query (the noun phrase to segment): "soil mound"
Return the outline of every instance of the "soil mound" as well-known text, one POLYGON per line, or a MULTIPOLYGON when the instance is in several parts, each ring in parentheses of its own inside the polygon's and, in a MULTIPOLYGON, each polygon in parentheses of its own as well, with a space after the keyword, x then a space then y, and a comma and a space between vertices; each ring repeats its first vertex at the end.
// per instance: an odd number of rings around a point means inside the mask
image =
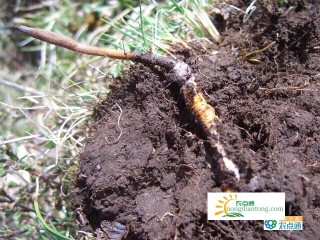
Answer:
MULTIPOLYGON (((319 160, 320 152, 320 96, 319 92, 320 66, 319 40, 320 36, 320 3, 316 1, 296 1, 295 7, 280 11, 272 1, 263 5, 257 2, 258 7, 251 19, 243 24, 241 14, 233 9, 229 14, 229 20, 221 24, 223 42, 219 45, 204 46, 200 43, 194 46, 192 51, 178 51, 177 55, 198 73, 196 81, 210 105, 214 107, 220 119, 217 130, 229 158, 238 166, 240 173, 239 183, 231 174, 221 172, 217 166, 220 157, 212 150, 209 142, 184 102, 179 84, 174 82, 167 73, 158 68, 151 69, 139 64, 135 65, 114 84, 112 92, 95 110, 95 130, 80 156, 80 171, 71 197, 84 231, 94 232, 101 239, 287 239, 315 239, 319 236, 320 222, 319 160), (207 222, 207 192, 224 191, 229 187, 235 191, 262 192, 286 192, 286 215, 302 215, 304 219, 304 231, 264 231, 262 221, 221 221, 207 222)), ((238 7, 248 6, 250 1, 231 1, 238 7)))

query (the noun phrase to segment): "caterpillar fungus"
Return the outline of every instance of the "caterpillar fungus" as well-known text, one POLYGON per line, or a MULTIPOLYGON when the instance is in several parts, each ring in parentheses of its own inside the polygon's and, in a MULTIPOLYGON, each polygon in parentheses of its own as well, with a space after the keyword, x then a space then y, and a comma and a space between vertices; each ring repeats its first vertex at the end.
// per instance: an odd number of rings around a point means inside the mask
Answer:
POLYGON ((208 134, 214 133, 215 120, 218 118, 215 114, 213 107, 208 104, 202 93, 197 91, 197 87, 195 81, 195 76, 192 75, 188 80, 189 75, 190 77, 191 70, 189 66, 183 62, 174 60, 170 58, 159 56, 153 54, 140 52, 124 52, 123 50, 109 49, 102 48, 84 45, 68 37, 46 30, 22 26, 16 26, 15 28, 19 31, 38 39, 52 44, 66 48, 70 50, 85 54, 103 56, 119 59, 125 59, 149 65, 159 65, 172 71, 179 81, 184 82, 182 89, 183 95, 187 105, 190 110, 201 125, 208 134))
POLYGON ((215 111, 213 107, 207 103, 202 93, 197 90, 197 86, 195 80, 194 82, 194 77, 193 77, 184 84, 182 88, 182 93, 187 106, 192 113, 196 119, 201 125, 205 131, 205 132, 209 134, 213 134, 215 130, 215 122, 218 118, 215 113, 215 111))
MULTIPOLYGON (((159 56, 151 53, 139 52, 126 52, 122 50, 100 48, 82 44, 68 37, 49 31, 41 29, 27 27, 25 26, 16 26, 15 28, 19 31, 30 36, 49 43, 66 48, 73 51, 85 54, 101 56, 113 58, 130 60, 151 66, 158 65, 170 71, 172 71, 176 78, 176 80, 182 83, 182 93, 187 106, 205 131, 208 136, 219 136, 219 134, 216 130, 215 120, 220 119, 216 116, 214 108, 207 103, 202 93, 198 91, 194 76, 189 65, 181 61, 172 59, 167 57, 159 56)), ((223 145, 219 142, 212 143, 215 147, 222 157, 225 167, 234 173, 238 180, 240 179, 239 171, 235 164, 231 160, 227 158, 223 145)))

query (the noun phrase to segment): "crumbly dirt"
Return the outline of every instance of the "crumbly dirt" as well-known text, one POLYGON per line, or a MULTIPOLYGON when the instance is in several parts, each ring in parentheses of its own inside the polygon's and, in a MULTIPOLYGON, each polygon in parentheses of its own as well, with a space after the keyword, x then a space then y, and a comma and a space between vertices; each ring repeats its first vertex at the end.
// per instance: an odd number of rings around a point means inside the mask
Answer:
MULTIPOLYGON (((320 68, 320 3, 316 1, 290 1, 294 7, 279 9, 273 1, 267 1, 263 6, 258 0, 256 10, 249 21, 242 23, 243 13, 223 6, 225 21, 222 16, 212 16, 222 34, 222 41, 219 45, 204 43, 193 44, 192 50, 177 50, 177 56, 190 65, 197 74, 197 83, 208 101, 215 109, 220 119, 217 131, 229 157, 240 169, 240 182, 219 167, 219 158, 201 128, 185 105, 179 84, 173 81, 169 74, 157 67, 151 69, 138 63, 113 84, 112 93, 97 105, 94 112, 94 132, 79 157, 80 169, 71 198, 83 230, 91 232, 101 239, 318 239, 320 226, 320 163, 320 96, 319 92, 320 68), (224 192, 227 188, 243 192, 286 192, 286 215, 302 215, 304 219, 304 231, 263 231, 263 221, 207 221, 207 192, 224 192), (265 50, 254 55, 247 55, 252 52, 269 46, 265 50)), ((227 1, 244 10, 252 1, 227 1)))

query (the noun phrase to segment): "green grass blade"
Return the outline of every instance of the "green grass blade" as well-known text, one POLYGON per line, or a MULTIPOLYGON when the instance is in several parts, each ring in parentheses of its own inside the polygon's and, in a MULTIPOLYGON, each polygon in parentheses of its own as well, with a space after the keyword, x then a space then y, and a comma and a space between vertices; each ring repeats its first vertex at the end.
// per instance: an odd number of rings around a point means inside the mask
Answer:
POLYGON ((140 13, 140 29, 142 37, 144 44, 144 46, 146 46, 146 42, 144 33, 143 22, 142 8, 141 5, 141 3, 142 5, 141 0, 140 1, 139 9, 140 13))
POLYGON ((56 230, 49 227, 49 226, 45 221, 43 218, 39 209, 39 205, 37 200, 34 200, 34 209, 37 216, 39 220, 45 229, 50 235, 56 239, 61 240, 73 240, 73 238, 69 238, 65 236, 56 230))

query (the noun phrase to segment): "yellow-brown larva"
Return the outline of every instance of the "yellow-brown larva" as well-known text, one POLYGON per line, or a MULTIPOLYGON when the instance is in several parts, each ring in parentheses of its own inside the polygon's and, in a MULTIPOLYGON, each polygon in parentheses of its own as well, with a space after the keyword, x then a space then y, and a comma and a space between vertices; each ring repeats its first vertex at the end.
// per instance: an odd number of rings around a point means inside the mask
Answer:
POLYGON ((188 107, 192 113, 202 126, 203 127, 205 131, 211 132, 213 130, 217 116, 215 115, 215 111, 213 107, 208 104, 204 97, 202 93, 198 92, 197 93, 196 84, 194 83, 189 83, 184 86, 182 90, 184 98, 188 107))

